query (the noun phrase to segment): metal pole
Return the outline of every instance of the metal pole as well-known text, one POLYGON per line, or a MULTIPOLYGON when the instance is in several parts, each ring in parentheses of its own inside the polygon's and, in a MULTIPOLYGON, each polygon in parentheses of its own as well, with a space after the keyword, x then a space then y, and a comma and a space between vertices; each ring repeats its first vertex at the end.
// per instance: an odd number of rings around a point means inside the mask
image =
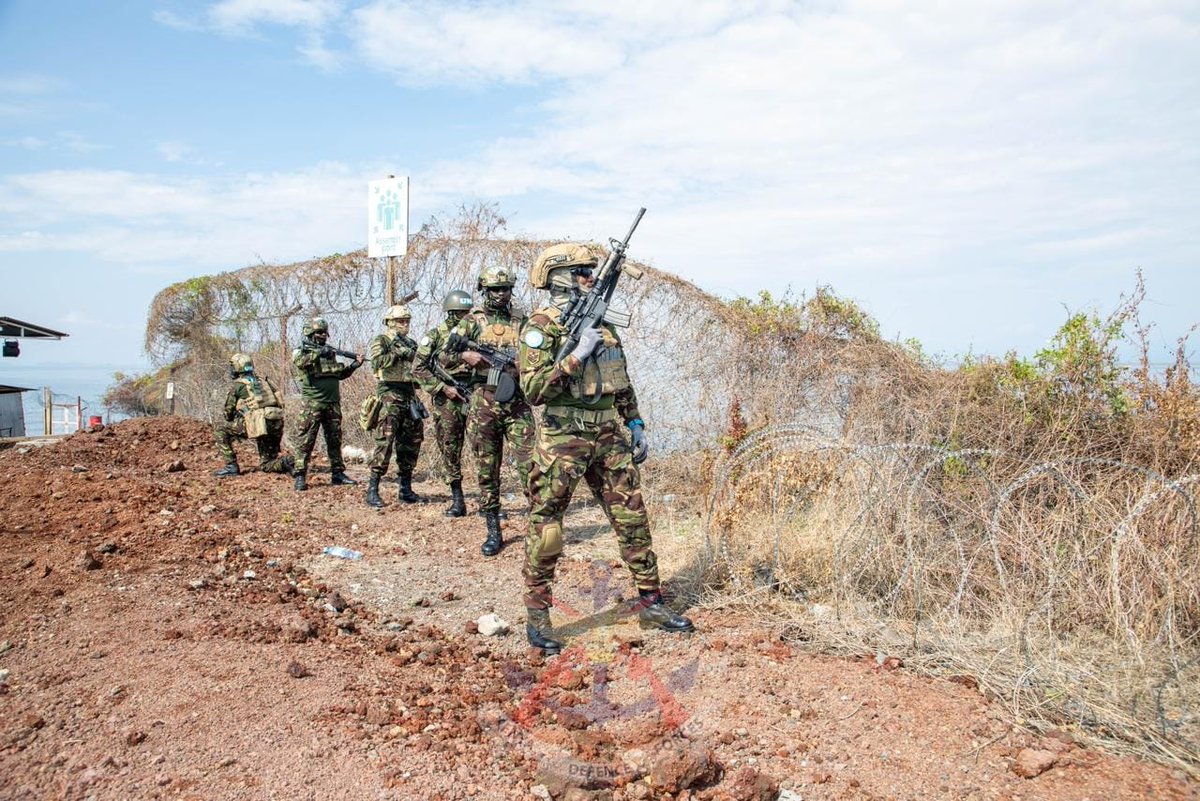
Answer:
POLYGON ((388 256, 387 260, 385 288, 386 305, 391 305, 395 303, 395 256, 388 256))
POLYGON ((81 396, 77 396, 77 402, 76 406, 77 412, 77 426, 76 430, 81 431, 83 427, 82 422, 82 405, 81 396))
POLYGON ((50 387, 43 387, 43 423, 44 435, 49 435, 53 434, 53 396, 50 387))

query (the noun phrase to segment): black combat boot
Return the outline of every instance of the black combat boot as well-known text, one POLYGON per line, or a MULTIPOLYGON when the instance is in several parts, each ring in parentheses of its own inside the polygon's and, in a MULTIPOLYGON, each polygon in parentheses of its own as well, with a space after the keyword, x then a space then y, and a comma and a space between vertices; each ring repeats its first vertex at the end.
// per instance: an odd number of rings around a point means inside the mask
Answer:
POLYGON ((526 632, 528 641, 532 647, 541 649, 545 655, 556 655, 560 653, 562 648, 562 643, 552 638, 552 628, 548 609, 527 609, 527 615, 526 632))
POLYGON ((305 472, 297 472, 295 475, 295 489, 298 491, 306 491, 308 488, 305 472))
MULTIPOLYGON (((503 521, 508 519, 508 516, 504 510, 500 509, 497 514, 498 519, 503 521)), ((481 517, 486 517, 488 513, 485 509, 480 509, 478 513, 481 517)))
POLYGON ((350 478, 343 470, 332 472, 331 484, 336 485, 356 485, 359 483, 355 480, 350 478))
POLYGON ((655 628, 672 633, 678 633, 691 632, 695 630, 692 621, 685 616, 677 614, 665 605, 660 591, 640 591, 640 597, 634 606, 638 611, 640 623, 643 627, 655 628))
POLYGON ((487 537, 481 547, 481 553, 486 556, 494 556, 500 552, 503 542, 500 526, 499 518, 495 512, 490 512, 485 515, 487 530, 487 537))
POLYGON ((399 486, 398 497, 402 502, 410 504, 420 502, 422 499, 412 490, 412 479, 411 474, 407 475, 403 475, 399 477, 399 486))
POLYGON ((214 476, 221 477, 238 476, 240 473, 239 467, 236 461, 230 461, 221 469, 214 472, 214 476))
POLYGON ((455 480, 450 483, 450 487, 452 495, 452 503, 444 512, 444 516, 455 517, 463 517, 466 513, 465 499, 463 493, 461 480, 455 480))
POLYGON ((293 456, 289 455, 284 455, 280 461, 280 472, 287 474, 291 474, 294 470, 295 466, 295 461, 293 456))
POLYGON ((365 498, 367 505, 377 508, 383 507, 384 503, 379 494, 380 476, 373 473, 370 476, 365 498))

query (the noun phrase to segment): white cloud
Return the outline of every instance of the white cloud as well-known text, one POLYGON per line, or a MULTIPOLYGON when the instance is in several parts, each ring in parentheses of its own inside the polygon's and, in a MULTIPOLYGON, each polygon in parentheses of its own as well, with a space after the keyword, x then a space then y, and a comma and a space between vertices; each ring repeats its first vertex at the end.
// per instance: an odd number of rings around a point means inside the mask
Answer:
POLYGON ((300 172, 238 175, 215 178, 184 178, 142 175, 118 171, 51 171, 9 176, 0 183, 0 213, 15 232, 0 229, 0 252, 84 252, 115 263, 138 264, 169 262, 196 265, 205 269, 228 269, 262 260, 286 262, 346 249, 365 235, 364 203, 369 172, 361 173, 339 164, 321 164, 300 172))
POLYGON ((217 29, 229 33, 246 33, 261 24, 271 24, 319 29, 341 14, 342 3, 331 0, 223 0, 211 7, 207 14, 208 18, 217 29))
POLYGON ((157 143, 156 148, 160 155, 168 162, 182 162, 192 154, 192 148, 188 145, 180 141, 172 140, 157 143))

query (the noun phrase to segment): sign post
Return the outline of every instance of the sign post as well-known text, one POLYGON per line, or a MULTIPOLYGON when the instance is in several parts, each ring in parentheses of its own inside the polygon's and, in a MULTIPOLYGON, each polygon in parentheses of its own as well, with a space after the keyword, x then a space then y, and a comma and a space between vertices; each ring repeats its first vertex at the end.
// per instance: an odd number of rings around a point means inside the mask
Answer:
POLYGON ((392 304, 395 298, 394 285, 395 258, 406 256, 409 225, 409 181, 407 177, 388 176, 388 178, 369 182, 368 195, 368 258, 388 258, 385 292, 387 303, 392 304))

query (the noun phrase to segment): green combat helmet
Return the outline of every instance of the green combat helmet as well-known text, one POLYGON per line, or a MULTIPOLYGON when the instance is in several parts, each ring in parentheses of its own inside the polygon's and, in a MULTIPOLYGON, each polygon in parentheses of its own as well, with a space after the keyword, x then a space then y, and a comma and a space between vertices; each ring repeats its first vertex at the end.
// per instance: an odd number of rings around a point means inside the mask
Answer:
POLYGON ((245 373, 253 372, 254 367, 251 357, 244 353, 239 352, 232 355, 230 362, 230 373, 232 377, 236 377, 245 373))
POLYGON ((462 290, 453 290, 444 297, 442 305, 443 311, 448 313, 459 311, 466 312, 471 310, 473 304, 470 294, 462 290))
POLYGON ((324 318, 318 317, 314 317, 305 324, 302 330, 303 336, 310 337, 317 333, 328 333, 329 327, 327 322, 324 318))
POLYGON ((477 283, 477 289, 482 290, 492 288, 512 288, 515 284, 515 278, 511 271, 502 267, 491 267, 484 270, 479 276, 477 283))
POLYGON ((598 257, 585 245, 574 243, 562 243, 547 248, 540 253, 531 271, 530 282, 533 287, 539 289, 549 289, 551 272, 560 268, 585 267, 595 268, 598 264, 598 257))

